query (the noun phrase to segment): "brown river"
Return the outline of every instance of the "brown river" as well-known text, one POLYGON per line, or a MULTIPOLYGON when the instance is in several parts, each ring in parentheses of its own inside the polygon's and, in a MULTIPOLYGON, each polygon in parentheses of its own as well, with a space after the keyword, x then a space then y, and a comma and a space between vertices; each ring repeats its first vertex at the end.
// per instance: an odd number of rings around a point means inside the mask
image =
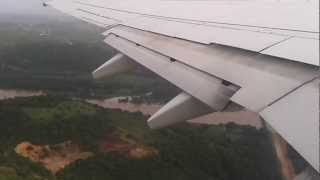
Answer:
MULTIPOLYGON (((255 127, 258 129, 262 128, 263 125, 262 122, 257 114, 252 112, 246 111, 242 111, 238 112, 234 112, 228 113, 218 112, 210 114, 197 118, 187 121, 191 123, 204 124, 225 124, 233 122, 233 123, 241 125, 247 125, 255 127)), ((143 104, 123 103, 119 103, 118 100, 125 97, 116 97, 114 98, 97 100, 87 99, 86 102, 100 106, 105 108, 114 109, 120 109, 126 111, 132 112, 136 112, 140 111, 142 113, 146 115, 151 115, 153 114, 163 106, 159 104, 143 104)))
MULTIPOLYGON (((247 125, 255 127, 258 129, 263 127, 262 122, 257 114, 247 111, 239 111, 241 112, 221 113, 214 113, 197 118, 188 121, 191 123, 206 124, 226 124, 232 122, 236 124, 243 125, 247 125)), ((115 98, 103 99, 86 99, 85 101, 89 103, 97 105, 104 108, 115 109, 120 109, 124 111, 132 112, 136 112, 140 111, 142 113, 146 115, 152 115, 163 106, 159 104, 141 104, 125 103, 121 103, 117 100, 124 97, 113 97, 115 98)), ((16 89, 0 89, 0 100, 18 97, 23 97, 38 96, 46 94, 42 91, 14 90, 16 89)))
POLYGON ((41 91, 32 91, 22 90, 6 89, 0 89, 0 100, 8 99, 18 97, 25 97, 38 96, 43 95, 45 94, 41 91))
MULTIPOLYGON (((232 123, 230 122, 240 125, 248 125, 259 129, 263 127, 263 123, 257 114, 252 112, 246 111, 242 111, 238 112, 234 112, 228 113, 219 112, 210 114, 197 118, 187 121, 191 123, 204 124, 214 124, 212 125, 232 123)), ((124 111, 133 112, 140 112, 146 115, 152 115, 163 106, 159 104, 144 104, 122 103, 117 100, 124 97, 113 97, 115 98, 103 99, 86 99, 85 101, 89 103, 97 105, 104 108, 113 109, 120 109, 124 111)), ((291 180, 294 175, 292 171, 291 162, 287 157, 286 154, 287 149, 284 141, 280 138, 282 140, 280 144, 279 138, 273 134, 273 139, 276 150, 276 153, 280 162, 281 169, 283 176, 285 180, 291 180)), ((42 91, 38 91, 16 90, 8 90, 0 89, 0 100, 18 97, 23 97, 38 96, 46 94, 42 91)))

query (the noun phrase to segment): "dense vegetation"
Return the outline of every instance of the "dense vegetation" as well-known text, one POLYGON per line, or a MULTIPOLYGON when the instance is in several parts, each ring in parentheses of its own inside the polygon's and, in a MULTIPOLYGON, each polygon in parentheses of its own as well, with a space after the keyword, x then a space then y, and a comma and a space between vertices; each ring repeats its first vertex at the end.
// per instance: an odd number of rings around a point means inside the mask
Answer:
POLYGON ((151 101, 166 101, 174 96, 179 92, 177 88, 143 68, 139 68, 135 71, 122 74, 109 79, 108 81, 92 81, 91 72, 98 67, 115 54, 115 51, 107 46, 103 41, 103 36, 99 35, 103 30, 78 21, 70 20, 65 22, 55 21, 52 19, 44 20, 39 17, 33 17, 32 20, 24 20, 32 23, 20 22, 2 22, 0 17, 0 88, 13 88, 37 90, 45 90, 50 93, 81 97, 102 97, 128 95, 133 95, 142 96, 147 93, 152 92, 151 101))
MULTIPOLYGON (((134 71, 115 76, 107 81, 100 82, 92 80, 91 74, 93 70, 115 54, 114 50, 108 47, 102 42, 101 29, 61 16, 50 19, 37 16, 20 16, 12 15, 7 17, 0 13, 0 88, 28 89, 35 90, 45 90, 49 96, 26 98, 19 98, 11 100, 0 101, 0 180, 90 180, 117 180, 138 179, 155 180, 159 179, 190 180, 198 179, 209 180, 276 180, 280 179, 278 169, 270 139, 267 132, 249 127, 242 127, 231 124, 224 126, 194 126, 183 124, 167 129, 152 132, 145 124, 146 117, 139 113, 126 113, 119 110, 105 110, 80 101, 71 100, 70 97, 93 97, 97 98, 113 96, 134 95, 133 102, 152 101, 166 101, 176 95, 180 90, 141 67, 134 71), (56 175, 52 174, 42 166, 16 154, 14 150, 17 144, 23 141, 28 141, 35 144, 52 145, 70 140, 78 144, 84 149, 95 153, 95 157, 75 162, 56 175), (99 146, 109 132, 129 139, 138 144, 155 148, 160 152, 156 156, 135 160, 120 154, 100 152, 99 146)), ((301 170, 305 165, 299 161, 298 164, 301 170)), ((291 154, 296 158, 296 152, 291 154)))
POLYGON ((0 102, 0 179, 41 179, 86 180, 90 179, 99 180, 120 180, 133 179, 142 180, 171 179, 192 180, 199 178, 206 180, 229 180, 233 179, 242 180, 262 180, 279 179, 278 169, 271 143, 268 133, 264 130, 257 130, 251 127, 242 127, 231 124, 218 126, 198 126, 183 124, 171 128, 155 131, 150 130, 145 123, 146 117, 139 113, 128 113, 117 110, 105 110, 80 101, 73 101, 65 98, 49 96, 20 98, 0 102), (39 165, 33 163, 15 154, 14 148, 20 141, 29 141, 36 144, 54 144, 69 140, 76 142, 84 148, 97 154, 90 159, 78 161, 72 164, 59 173, 55 177, 39 165), (109 133, 116 134, 124 136, 139 144, 152 147, 158 150, 159 154, 151 157, 140 159, 131 159, 118 153, 104 153, 99 150, 99 145, 109 133))

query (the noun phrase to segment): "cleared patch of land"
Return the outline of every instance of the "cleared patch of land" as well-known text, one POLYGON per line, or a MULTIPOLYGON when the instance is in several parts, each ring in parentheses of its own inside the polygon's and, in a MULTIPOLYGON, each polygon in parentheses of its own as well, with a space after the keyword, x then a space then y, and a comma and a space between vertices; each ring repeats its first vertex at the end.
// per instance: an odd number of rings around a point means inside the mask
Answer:
POLYGON ((90 179, 101 180, 126 180, 132 177, 136 180, 151 179, 157 180, 168 179, 176 179, 193 180, 198 177, 205 180, 214 179, 231 179, 262 180, 280 180, 276 158, 268 132, 263 129, 258 129, 248 126, 239 126, 234 124, 220 125, 195 125, 188 123, 182 123, 172 127, 159 130, 150 130, 146 123, 148 117, 139 112, 131 113, 120 110, 107 109, 78 100, 56 96, 37 96, 33 97, 10 99, 0 101, 0 166, 8 168, 2 171, 3 180, 18 176, 13 180, 31 179, 37 177, 42 180, 86 180, 90 179))
POLYGON ((52 145, 35 145, 29 142, 23 142, 17 145, 15 149, 16 153, 34 162, 39 163, 47 169, 54 174, 63 169, 68 165, 78 160, 84 160, 95 155, 91 152, 83 152, 79 146, 79 145, 73 143, 69 141, 60 144, 52 145))
POLYGON ((100 144, 100 151, 104 153, 108 153, 112 152, 113 153, 117 153, 131 159, 139 159, 148 158, 153 156, 157 156, 159 153, 158 149, 141 144, 133 140, 123 136, 122 137, 115 134, 111 134, 111 135, 106 136, 100 144))

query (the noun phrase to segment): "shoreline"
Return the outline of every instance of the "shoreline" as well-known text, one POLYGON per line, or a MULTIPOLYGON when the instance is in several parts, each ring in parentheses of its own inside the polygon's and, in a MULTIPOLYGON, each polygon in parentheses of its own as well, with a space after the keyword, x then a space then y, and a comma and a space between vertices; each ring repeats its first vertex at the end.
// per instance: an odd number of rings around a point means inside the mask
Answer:
MULTIPOLYGON (((215 125, 223 124, 234 123, 238 125, 248 125, 256 128, 260 130, 263 126, 262 120, 259 118, 258 114, 252 112, 246 111, 240 111, 238 112, 217 112, 202 116, 188 121, 190 123, 200 124, 215 125)), ((164 105, 158 104, 148 104, 144 103, 140 104, 136 104, 129 102, 119 102, 119 100, 125 97, 112 97, 114 98, 96 99, 87 99, 79 98, 83 100, 88 103, 96 105, 103 108, 114 109, 120 109, 124 111, 131 112, 140 112, 145 115, 152 115, 160 109, 164 105)), ((13 89, 0 89, 0 100, 12 99, 18 97, 28 97, 46 95, 43 91, 21 90, 13 89)))

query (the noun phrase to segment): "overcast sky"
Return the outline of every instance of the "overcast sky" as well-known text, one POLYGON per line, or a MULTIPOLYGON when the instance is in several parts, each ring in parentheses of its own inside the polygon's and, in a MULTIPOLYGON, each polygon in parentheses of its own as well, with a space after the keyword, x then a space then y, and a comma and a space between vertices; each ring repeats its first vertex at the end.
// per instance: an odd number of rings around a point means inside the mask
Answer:
POLYGON ((0 0, 0 14, 6 13, 15 14, 24 14, 43 15, 52 15, 57 13, 56 10, 53 9, 49 7, 44 7, 42 6, 42 2, 44 2, 44 0, 0 0))

